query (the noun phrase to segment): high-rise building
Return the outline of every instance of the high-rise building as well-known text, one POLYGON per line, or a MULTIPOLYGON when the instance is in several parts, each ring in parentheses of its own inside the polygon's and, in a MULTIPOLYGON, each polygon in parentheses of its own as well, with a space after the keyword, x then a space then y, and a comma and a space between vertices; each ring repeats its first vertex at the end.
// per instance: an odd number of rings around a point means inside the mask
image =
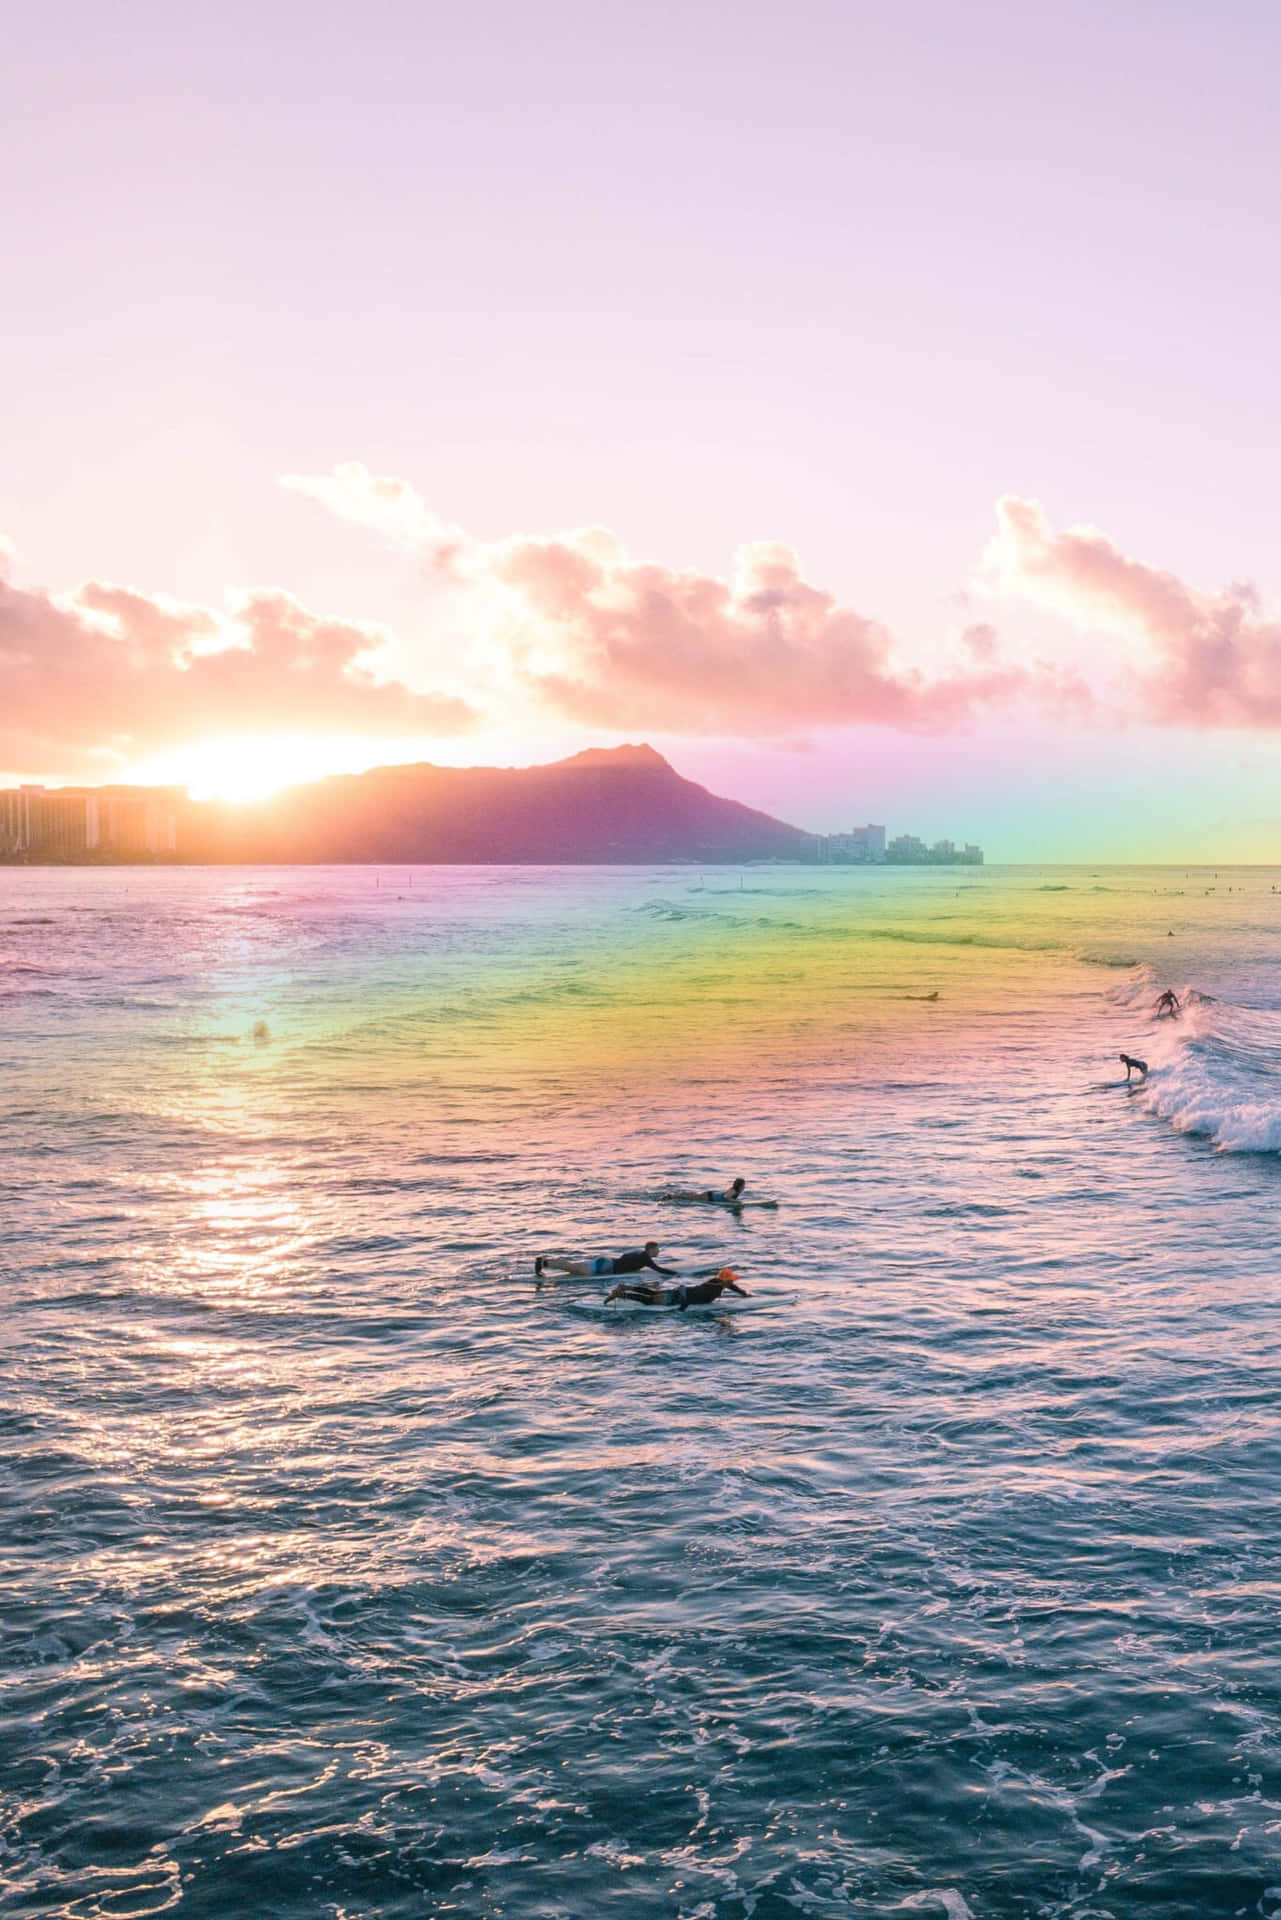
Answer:
POLYGON ((99 839, 103 849, 118 858, 135 858, 175 852, 177 847, 177 805, 182 789, 107 787, 99 790, 99 839))
POLYGON ((885 859, 885 830, 884 826, 868 825, 853 828, 847 833, 837 833, 821 837, 820 859, 831 861, 847 861, 861 863, 885 859))
POLYGON ((30 842, 29 788, 19 788, 0 791, 0 857, 11 857, 27 851, 30 842))
POLYGON ((98 858, 132 860, 175 854, 178 842, 178 810, 182 789, 113 787, 94 789, 68 787, 52 789, 39 785, 0 791, 0 858, 28 858, 53 861, 98 858))
POLYGON ((98 804, 96 796, 82 789, 30 787, 22 790, 26 797, 28 829, 27 850, 41 858, 57 860, 82 856, 98 846, 98 804))

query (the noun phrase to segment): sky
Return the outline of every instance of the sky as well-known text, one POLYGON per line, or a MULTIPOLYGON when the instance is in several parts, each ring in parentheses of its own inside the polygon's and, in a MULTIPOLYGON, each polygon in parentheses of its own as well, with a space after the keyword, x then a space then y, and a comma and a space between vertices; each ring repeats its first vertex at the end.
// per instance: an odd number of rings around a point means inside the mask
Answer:
POLYGON ((1274 860, 1281 845, 1281 473, 1277 461, 1281 264, 1275 238, 1281 15, 1273 5, 823 3, 543 4, 58 4, 11 20, 0 84, 7 161, 0 171, 0 783, 162 779, 245 797, 285 780, 397 760, 529 765, 597 744, 648 739, 688 776, 816 831, 864 823, 982 843, 990 859, 1274 860))

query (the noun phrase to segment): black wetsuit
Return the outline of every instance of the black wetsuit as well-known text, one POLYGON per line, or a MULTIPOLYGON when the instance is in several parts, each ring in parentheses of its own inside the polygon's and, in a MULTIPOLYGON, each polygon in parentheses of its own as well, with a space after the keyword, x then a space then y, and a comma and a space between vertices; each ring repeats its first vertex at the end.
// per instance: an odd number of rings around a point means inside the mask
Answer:
POLYGON ((639 1287, 625 1289, 625 1296, 647 1305, 673 1307, 685 1312, 687 1307, 714 1304, 725 1291, 743 1295, 745 1290, 736 1286, 727 1286, 715 1278, 693 1284, 684 1283, 673 1289, 660 1288, 652 1283, 641 1283, 639 1287))
POLYGON ((723 1292, 743 1293, 742 1288, 728 1287, 718 1280, 710 1279, 693 1285, 686 1285, 668 1292, 668 1304, 678 1305, 682 1310, 691 1305, 713 1304, 723 1292))
POLYGON ((615 1257, 609 1270, 615 1275, 627 1275, 650 1269, 661 1275, 670 1276, 674 1274, 675 1270, 665 1268, 658 1264, 644 1250, 632 1250, 615 1257))

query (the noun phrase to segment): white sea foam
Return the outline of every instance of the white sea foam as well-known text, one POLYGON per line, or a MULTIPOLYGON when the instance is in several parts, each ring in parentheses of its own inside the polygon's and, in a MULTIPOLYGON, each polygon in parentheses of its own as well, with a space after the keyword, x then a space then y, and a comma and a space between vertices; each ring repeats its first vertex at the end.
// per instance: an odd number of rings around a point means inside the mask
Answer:
POLYGON ((1281 1152, 1281 1014, 1271 1008, 1244 1007, 1223 999, 1186 996, 1182 1018, 1160 1022, 1150 1053, 1150 1073, 1137 1097, 1142 1105, 1184 1133, 1206 1137, 1224 1152, 1281 1152))
POLYGON ((921 1909, 937 1905, 943 1908, 949 1920, 973 1920, 972 1910, 960 1892, 954 1888, 931 1888, 914 1893, 904 1898, 899 1904, 899 1910, 921 1909))

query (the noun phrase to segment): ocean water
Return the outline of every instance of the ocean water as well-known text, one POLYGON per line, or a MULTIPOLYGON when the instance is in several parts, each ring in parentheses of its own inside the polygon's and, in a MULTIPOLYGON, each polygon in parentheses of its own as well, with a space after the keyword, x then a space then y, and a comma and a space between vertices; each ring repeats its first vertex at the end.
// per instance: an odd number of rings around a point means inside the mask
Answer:
POLYGON ((832 870, 8 870, 0 873, 0 1273, 6 1333, 0 1435, 0 1909, 18 1916, 539 1917, 1120 1916, 1281 1916, 1281 871, 1140 869, 832 870), (600 1283, 534 1288, 533 1254, 614 1252, 652 1237, 683 1268, 728 1260, 749 1288, 795 1293, 795 1304, 740 1317, 589 1319, 574 1310, 600 1283), (660 1201, 665 1183, 719 1184, 738 1173, 779 1208, 733 1214, 660 1201), (1179 1021, 1152 1018, 1164 985, 1185 999, 1179 1021), (1148 1060, 1148 1080, 1125 1087, 1120 1050, 1148 1060))

